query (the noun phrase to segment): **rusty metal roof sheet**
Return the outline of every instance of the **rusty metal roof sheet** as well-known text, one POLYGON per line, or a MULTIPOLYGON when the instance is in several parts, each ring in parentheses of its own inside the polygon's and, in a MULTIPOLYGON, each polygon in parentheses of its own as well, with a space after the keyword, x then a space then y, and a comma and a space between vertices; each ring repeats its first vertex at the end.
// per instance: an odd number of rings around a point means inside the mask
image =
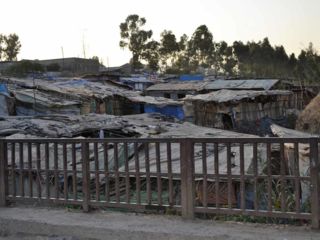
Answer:
POLYGON ((246 90, 237 91, 235 90, 227 90, 223 89, 218 91, 207 93, 209 94, 201 94, 194 96, 189 95, 184 98, 184 100, 189 101, 194 101, 196 100, 208 102, 215 102, 219 103, 226 102, 233 102, 240 101, 244 99, 254 99, 259 96, 283 95, 289 95, 293 93, 291 91, 281 90, 262 91, 246 90))
POLYGON ((216 80, 209 83, 204 87, 206 90, 210 90, 231 89, 236 89, 243 90, 247 89, 256 90, 270 90, 273 86, 279 82, 279 79, 242 79, 244 80, 238 79, 240 80, 216 80))

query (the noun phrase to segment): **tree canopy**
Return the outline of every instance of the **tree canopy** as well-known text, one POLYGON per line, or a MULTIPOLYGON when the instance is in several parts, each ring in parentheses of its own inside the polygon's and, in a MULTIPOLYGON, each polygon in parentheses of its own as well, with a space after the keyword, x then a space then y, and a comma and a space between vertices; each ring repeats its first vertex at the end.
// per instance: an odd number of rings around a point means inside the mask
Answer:
POLYGON ((259 41, 250 41, 246 42, 238 41, 234 41, 231 45, 224 41, 216 42, 212 33, 206 25, 201 25, 195 29, 194 33, 189 37, 185 34, 179 37, 169 30, 164 30, 160 35, 160 41, 151 40, 152 34, 152 30, 142 30, 147 20, 137 15, 129 15, 124 22, 120 24, 120 47, 127 47, 132 53, 132 64, 134 68, 141 66, 141 61, 147 62, 150 69, 155 70, 159 70, 165 73, 198 73, 204 70, 216 75, 223 75, 233 77, 258 78, 284 78, 301 80, 309 82, 315 82, 320 80, 320 56, 315 49, 312 43, 305 49, 301 50, 300 55, 288 54, 283 45, 273 46, 267 37, 259 41))
POLYGON ((8 36, 1 34, 0 35, 0 61, 15 61, 17 60, 17 56, 19 53, 21 48, 21 44, 19 38, 17 34, 13 33, 14 34, 9 34, 8 36))

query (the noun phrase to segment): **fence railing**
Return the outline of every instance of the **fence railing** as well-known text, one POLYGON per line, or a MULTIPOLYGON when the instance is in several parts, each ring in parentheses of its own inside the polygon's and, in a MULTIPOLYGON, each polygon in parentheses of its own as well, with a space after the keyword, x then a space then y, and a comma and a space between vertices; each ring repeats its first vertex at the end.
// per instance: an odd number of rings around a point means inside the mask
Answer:
POLYGON ((320 211, 319 204, 320 197, 319 172, 319 138, 177 138, 119 139, 0 139, 0 206, 5 206, 10 202, 23 201, 36 201, 51 204, 81 205, 86 212, 91 207, 115 207, 136 209, 172 209, 179 212, 186 218, 193 218, 196 213, 210 213, 215 214, 261 216, 263 217, 310 220, 313 228, 319 228, 320 211))

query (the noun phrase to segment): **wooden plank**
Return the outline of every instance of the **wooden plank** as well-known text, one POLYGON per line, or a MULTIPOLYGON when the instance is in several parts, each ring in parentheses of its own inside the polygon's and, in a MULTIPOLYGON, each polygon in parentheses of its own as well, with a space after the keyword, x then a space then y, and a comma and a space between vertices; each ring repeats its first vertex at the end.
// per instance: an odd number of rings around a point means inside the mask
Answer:
POLYGON ((77 171, 76 154, 76 144, 74 143, 72 143, 72 172, 73 170, 72 174, 73 178, 72 176, 73 192, 73 199, 76 200, 77 200, 77 171))
POLYGON ((36 143, 36 154, 37 158, 36 161, 37 177, 36 175, 37 183, 37 195, 40 200, 41 198, 41 158, 40 143, 36 143))
POLYGON ((299 159, 299 145, 298 143, 294 143, 294 167, 295 185, 295 209, 297 213, 300 213, 300 200, 301 192, 300 180, 299 159))
POLYGON ((180 145, 180 154, 181 176, 181 205, 182 217, 186 219, 194 219, 194 205, 195 195, 194 178, 193 173, 194 175, 194 167, 193 163, 194 157, 194 153, 193 149, 195 144, 189 139, 183 139, 180 145))
POLYGON ((246 209, 245 189, 245 173, 244 168, 245 170, 244 157, 244 144, 242 143, 240 143, 240 190, 241 208, 242 210, 246 209))
POLYGON ((141 202, 141 188, 139 170, 140 169, 139 164, 139 159, 138 144, 136 141, 134 144, 134 149, 135 165, 135 170, 136 186, 136 198, 137 204, 140 204, 141 202))
POLYGON ((173 196, 174 196, 173 189, 173 182, 172 169, 172 165, 171 148, 171 144, 169 141, 167 144, 167 160, 168 178, 169 200, 169 205, 172 206, 174 205, 174 201, 173 196))
POLYGON ((207 183, 207 145, 206 143, 202 143, 202 164, 203 182, 202 192, 203 194, 203 200, 202 205, 205 207, 207 207, 207 188, 208 190, 207 183))
POLYGON ((58 145, 55 141, 54 146, 54 184, 55 198, 58 199, 59 197, 59 183, 58 166, 58 145))
POLYGON ((23 197, 25 196, 24 185, 24 172, 23 174, 24 166, 24 153, 23 151, 24 145, 21 141, 19 144, 19 166, 20 164, 19 172, 19 176, 20 174, 19 179, 20 189, 20 193, 19 195, 23 197))
POLYGON ((82 143, 82 182, 83 203, 82 205, 84 213, 89 211, 90 197, 90 183, 89 164, 89 143, 82 143))
POLYGON ((67 199, 68 199, 68 177, 67 172, 68 168, 67 161, 67 144, 65 143, 63 143, 63 166, 64 182, 64 198, 67 199))
POLYGON ((128 143, 124 143, 124 148, 125 164, 125 176, 126 180, 125 178, 126 192, 126 203, 130 203, 130 186, 129 169, 129 164, 128 147, 128 143))
POLYGON ((28 147, 28 171, 29 187, 28 185, 29 189, 29 197, 33 197, 33 182, 32 165, 32 143, 29 142, 27 145, 28 147))
POLYGON ((16 195, 16 161, 15 157, 16 159, 16 153, 15 155, 16 147, 15 149, 16 143, 11 143, 11 172, 12 176, 11 174, 12 186, 12 194, 14 198, 16 195))
POLYGON ((312 228, 316 229, 320 228, 320 185, 319 175, 320 169, 318 144, 319 140, 318 138, 311 138, 310 141, 310 163, 311 191, 311 222, 312 228))
POLYGON ((161 159, 160 152, 160 143, 156 143, 156 163, 157 181, 157 195, 158 205, 162 206, 162 183, 160 174, 161 172, 161 166, 160 157, 161 159))
POLYGON ((94 143, 94 154, 95 170, 95 188, 96 192, 95 197, 96 201, 100 201, 100 191, 99 174, 99 164, 98 147, 98 143, 94 143))
POLYGON ((119 179, 119 166, 118 149, 118 143, 114 143, 114 164, 115 180, 115 188, 116 198, 116 202, 120 202, 120 196, 119 179))
POLYGON ((105 141, 103 145, 104 147, 104 162, 105 180, 105 197, 107 202, 111 201, 110 200, 110 187, 109 170, 109 164, 108 147, 108 143, 106 142, 105 141))
POLYGON ((45 172, 46 180, 45 178, 46 192, 46 198, 49 199, 50 199, 50 181, 49 177, 50 179, 49 170, 49 143, 45 143, 45 172))
POLYGON ((253 143, 253 165, 254 183, 253 187, 254 189, 254 210, 258 211, 258 201, 259 203, 258 196, 257 188, 258 186, 258 167, 257 150, 257 143, 253 143))
POLYGON ((284 177, 286 173, 285 166, 284 146, 284 143, 280 143, 280 173, 281 179, 280 177, 281 190, 280 188, 281 196, 281 211, 284 212, 286 211, 286 197, 285 188, 286 186, 284 177))
POLYGON ((219 194, 220 196, 219 188, 220 184, 219 186, 220 179, 219 181, 219 154, 218 143, 214 143, 214 160, 215 178, 215 186, 216 204, 216 208, 219 208, 219 194))
POLYGON ((271 144, 269 143, 267 143, 267 173, 268 177, 267 181, 268 181, 267 185, 268 201, 268 211, 272 212, 272 172, 271 155, 271 144))
POLYGON ((145 146, 145 158, 146 174, 146 178, 147 184, 146 182, 147 198, 147 204, 151 205, 152 203, 151 185, 150 172, 150 167, 149 150, 149 143, 145 143, 144 148, 145 146))
POLYGON ((227 168, 228 180, 227 184, 228 192, 228 208, 231 209, 232 207, 232 182, 231 173, 232 175, 231 168, 231 144, 229 143, 227 143, 227 168))
POLYGON ((2 140, 0 140, 0 207, 2 207, 6 206, 6 185, 7 187, 6 180, 6 165, 5 160, 6 162, 5 149, 6 145, 4 141, 2 140))

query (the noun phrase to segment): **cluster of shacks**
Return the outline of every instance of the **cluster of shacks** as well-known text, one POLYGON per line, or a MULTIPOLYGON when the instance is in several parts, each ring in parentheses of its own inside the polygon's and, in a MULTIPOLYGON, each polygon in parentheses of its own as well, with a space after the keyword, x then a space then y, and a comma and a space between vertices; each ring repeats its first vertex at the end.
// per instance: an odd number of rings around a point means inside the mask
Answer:
MULTIPOLYGON (((0 137, 12 139, 67 138, 75 139, 90 138, 129 137, 146 138, 186 138, 190 137, 223 138, 249 138, 257 136, 235 132, 225 130, 237 129, 246 122, 256 122, 264 118, 278 119, 287 115, 290 110, 301 110, 311 97, 305 89, 290 89, 286 86, 279 86, 279 80, 218 80, 211 82, 166 83, 157 84, 147 88, 144 94, 133 90, 122 84, 111 81, 91 81, 84 79, 61 79, 57 81, 50 81, 37 79, 29 81, 11 78, 1 78, 4 87, 0 94, 1 106, 0 137), (13 112, 18 116, 7 116, 13 112), (181 122, 176 119, 188 121, 181 122)), ((91 143, 89 148, 90 168, 104 171, 106 153, 109 167, 122 171, 133 172, 137 170, 137 160, 139 173, 146 173, 145 152, 144 145, 108 143, 107 149, 103 144, 95 145, 91 143), (130 160, 125 167, 125 159, 130 160), (115 152, 118 159, 115 165, 115 152)), ((31 156, 31 166, 36 169, 38 146, 31 144, 31 155, 27 147, 20 148, 21 144, 8 152, 9 167, 21 168, 29 164, 31 156), (18 161, 12 162, 13 156, 24 156, 18 161)), ((150 144, 148 148, 149 166, 150 172, 156 173, 159 168, 163 174, 168 174, 168 160, 166 144, 150 144)), ((194 149, 195 173, 201 175, 203 168, 203 155, 207 160, 207 175, 216 173, 215 156, 215 145, 208 145, 205 152, 200 144, 196 144, 194 149)), ((67 170, 77 168, 77 183, 82 183, 81 167, 82 157, 80 145, 76 144, 74 149, 67 145, 67 170)), ((170 171, 175 174, 174 181, 179 181, 180 167, 180 145, 172 142, 170 160, 172 164, 170 171)), ((257 151, 257 174, 265 173, 267 166, 266 145, 258 144, 257 151)), ((299 148, 300 172, 301 176, 308 175, 309 158, 308 147, 301 144, 299 148)), ((252 174, 253 168, 254 149, 252 144, 245 144, 244 174, 252 174)), ((228 174, 227 145, 220 144, 218 150, 219 166, 219 174, 228 174)), ((57 158, 58 166, 64 166, 63 145, 49 143, 49 159, 57 158)), ((239 145, 232 144, 231 174, 240 175, 240 154, 239 145)), ((288 137, 307 136, 302 133, 288 131, 273 124, 271 128, 273 136, 288 137)), ((219 204, 228 204, 227 182, 223 177, 220 181, 219 204)), ((74 176, 68 172, 68 176, 55 176, 52 171, 50 175, 41 174, 41 179, 58 177, 62 186, 68 186, 74 176)), ((273 173, 279 173, 279 147, 275 146, 272 150, 273 173)), ((232 180, 232 204, 239 204, 239 181, 232 180)), ((215 179, 209 177, 208 196, 208 203, 215 203, 216 193, 213 183, 215 179)), ((91 183, 99 182, 101 187, 107 183, 104 174, 91 174, 91 183)), ((294 157, 291 144, 285 144, 286 161, 290 163, 294 157)), ((253 204, 252 184, 248 181, 246 189, 248 204, 253 204)), ((198 201, 201 201, 203 186, 200 176, 197 180, 198 201)), ((306 202, 310 194, 307 185, 302 187, 302 202, 306 202)), ((45 146, 41 145, 40 158, 44 160, 45 146)), ((289 163, 284 171, 288 174, 293 172, 289 163)), ((57 167, 50 164, 49 169, 57 167)), ((17 171, 17 179, 21 177, 17 171)))
MULTIPOLYGON (((4 117, 0 122, 0 136, 9 139, 36 139, 57 138, 80 139, 89 137, 96 138, 101 137, 102 132, 104 138, 126 137, 145 138, 171 138, 175 139, 192 137, 199 138, 251 138, 257 136, 216 129, 197 126, 187 122, 168 121, 160 114, 145 114, 122 116, 115 116, 103 114, 90 114, 88 115, 54 115, 14 117, 4 117)), ((120 142, 116 144, 110 140, 107 145, 90 143, 89 148, 90 169, 104 172, 107 158, 109 169, 125 173, 129 171, 131 181, 135 181, 135 172, 139 171, 143 185, 146 172, 146 148, 145 144, 124 143, 120 142)), ((74 149, 70 143, 66 145, 49 143, 48 148, 49 172, 48 176, 45 171, 34 173, 32 185, 35 193, 39 175, 42 185, 46 183, 46 178, 50 178, 50 182, 58 181, 62 191, 65 186, 71 189, 75 175, 71 173, 75 168, 78 173, 76 177, 77 185, 82 185, 82 159, 81 144, 75 144, 74 149), (59 169, 60 173, 55 176, 55 169, 59 169), (69 170, 68 175, 63 175, 64 170, 69 170), (56 163, 51 160, 56 159, 56 163)), ((203 194, 203 156, 205 156, 207 165, 208 183, 208 204, 214 204, 216 200, 215 180, 214 175, 218 169, 220 175, 228 175, 228 169, 227 154, 228 146, 220 143, 215 156, 215 144, 208 144, 204 152, 203 147, 200 143, 194 145, 194 169, 196 177, 197 199, 201 202, 203 194), (217 167, 215 157, 219 159, 217 167)), ((42 159, 46 158, 45 144, 40 144, 39 150, 36 144, 16 144, 14 148, 8 147, 8 168, 19 169, 26 165, 36 170, 38 158, 42 159)), ((151 178, 155 180, 159 169, 164 176, 169 173, 168 164, 168 146, 164 143, 149 143, 148 148, 148 171, 155 174, 151 178)), ((175 186, 179 192, 181 167, 180 144, 173 142, 170 146, 170 171, 173 175, 173 181, 177 183, 175 186)), ((267 154, 266 145, 257 144, 257 174, 265 174, 267 170, 267 154)), ((230 148, 232 154, 231 159, 231 175, 240 175, 241 168, 239 144, 232 144, 230 148)), ((244 174, 253 174, 253 166, 254 152, 252 144, 244 144, 244 174)), ((308 146, 300 145, 300 173, 302 177, 308 175, 309 163, 308 146)), ((227 179, 222 177, 219 181, 219 204, 228 205, 227 179)), ((97 182, 101 188, 105 190, 106 179, 105 174, 91 173, 90 178, 93 193, 97 182)), ((272 146, 272 173, 277 175, 279 171, 279 146, 272 146)), ((232 179, 232 205, 239 205, 239 199, 240 179, 232 179)), ((248 181, 246 185, 246 203, 248 208, 253 206, 253 193, 252 182, 248 181)), ((28 172, 17 172, 15 183, 19 183, 23 178, 26 190, 30 184, 30 176, 28 172)), ((292 148, 291 144, 285 144, 286 162, 293 162, 292 148)), ((306 202, 310 194, 307 183, 302 189, 302 200, 306 202)), ((286 129, 273 125, 274 134, 282 137, 286 129)), ((286 173, 290 175, 293 171, 289 163, 286 173)), ((166 182, 167 177, 161 177, 162 181, 166 182)), ((53 183, 50 192, 54 194, 53 183)), ((295 132, 289 136, 299 136, 295 132)), ((120 187, 123 195, 125 189, 120 187)), ((115 186, 109 183, 109 187, 115 186)), ((44 185, 41 189, 46 189, 44 185)))

